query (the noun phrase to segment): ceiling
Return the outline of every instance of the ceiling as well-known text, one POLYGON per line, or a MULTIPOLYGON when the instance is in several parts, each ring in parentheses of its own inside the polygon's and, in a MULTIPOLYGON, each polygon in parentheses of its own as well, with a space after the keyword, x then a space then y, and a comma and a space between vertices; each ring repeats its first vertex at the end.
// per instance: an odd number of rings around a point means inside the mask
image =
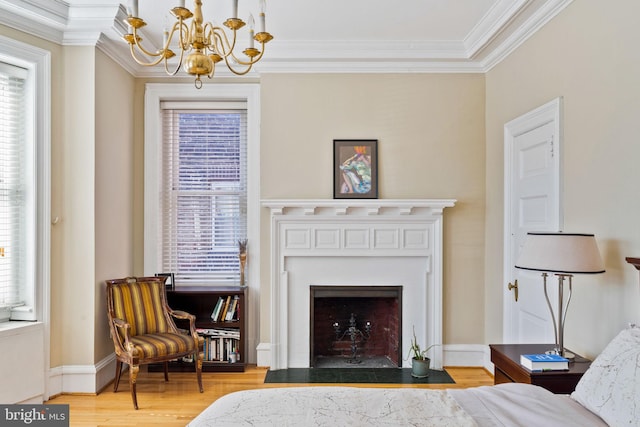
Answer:
MULTIPOLYGON (((264 58, 256 67, 257 72, 485 72, 498 63, 531 35, 569 4, 572 0, 344 0, 267 0, 266 28, 275 38, 267 45, 264 58)), ((141 67, 131 60, 126 43, 120 37, 128 31, 123 19, 127 16, 127 0, 88 0, 0 0, 0 23, 63 45, 95 45, 137 77, 163 76, 162 67, 141 67)), ((179 0, 139 0, 139 14, 147 23, 143 37, 150 48, 157 48, 162 40, 162 28, 174 22, 168 12, 179 0)), ((232 0, 203 0, 203 19, 220 24, 230 15, 232 0)), ((239 0, 239 17, 246 21, 250 12, 257 18, 259 0, 239 0)), ((186 7, 193 9, 192 0, 186 0, 186 7)))

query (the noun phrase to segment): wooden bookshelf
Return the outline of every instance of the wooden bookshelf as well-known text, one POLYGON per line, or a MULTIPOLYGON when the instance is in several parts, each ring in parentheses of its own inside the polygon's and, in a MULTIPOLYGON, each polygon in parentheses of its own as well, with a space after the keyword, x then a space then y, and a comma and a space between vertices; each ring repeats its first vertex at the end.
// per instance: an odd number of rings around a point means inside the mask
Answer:
MULTIPOLYGON (((234 342, 234 347, 239 355, 239 360, 232 363, 229 359, 228 354, 225 350, 226 346, 220 347, 221 341, 214 345, 213 348, 219 350, 220 357, 211 357, 206 354, 203 364, 203 372, 244 372, 246 365, 247 348, 246 343, 246 323, 247 287, 233 286, 216 287, 192 286, 181 286, 171 290, 167 290, 167 298, 169 306, 175 310, 181 310, 193 314, 196 318, 196 328, 207 330, 222 330, 239 334, 239 339, 234 342), (236 311, 231 320, 223 320, 213 321, 211 317, 219 298, 228 299, 232 302, 235 296, 237 298, 236 311)), ((174 371, 194 371, 193 362, 177 361, 170 363, 169 370, 174 371)), ((149 370, 162 370, 162 365, 150 365, 149 370)), ((176 323, 180 329, 189 326, 176 323)), ((205 343, 205 353, 209 348, 205 343)))

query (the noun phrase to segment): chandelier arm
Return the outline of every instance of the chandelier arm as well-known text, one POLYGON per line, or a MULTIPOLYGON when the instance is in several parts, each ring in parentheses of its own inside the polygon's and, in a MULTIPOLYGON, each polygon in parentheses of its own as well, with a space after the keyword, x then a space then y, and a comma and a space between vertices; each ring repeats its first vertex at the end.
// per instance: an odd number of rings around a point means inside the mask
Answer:
POLYGON ((252 68, 253 63, 248 65, 248 66, 245 70, 241 71, 237 71, 229 62, 228 57, 225 57, 225 62, 228 68, 233 74, 241 76, 247 74, 252 68))
POLYGON ((184 41, 185 37, 183 34, 186 33, 186 38, 188 41, 189 30, 187 26, 181 17, 179 17, 177 22, 175 22, 170 32, 163 50, 168 50, 172 40, 176 33, 178 33, 178 44, 181 50, 188 49, 188 44, 184 41))
POLYGON ((164 66, 165 70, 165 71, 169 76, 173 76, 177 74, 177 73, 180 69, 182 65, 183 51, 181 50, 180 58, 174 70, 172 71, 169 70, 168 62, 168 58, 165 58, 164 66))
MULTIPOLYGON (((133 31, 133 36, 134 44, 131 44, 131 46, 135 45, 142 53, 150 57, 158 57, 163 58, 164 56, 164 50, 156 51, 157 52, 152 52, 144 48, 141 43, 142 38, 138 36, 136 28, 134 28, 133 31)), ((155 65, 159 63, 159 61, 158 61, 153 64, 155 65)), ((142 62, 141 65, 145 65, 142 62)))
POLYGON ((233 30, 233 43, 230 43, 227 35, 224 29, 220 27, 213 27, 214 31, 213 32, 215 43, 215 47, 219 54, 226 59, 229 55, 233 55, 233 50, 235 49, 236 39, 237 30, 233 30), (215 31, 216 28, 219 31, 215 31))
POLYGON ((250 66, 254 64, 259 61, 262 57, 264 52, 264 44, 262 44, 262 50, 257 56, 253 57, 248 61, 240 60, 242 59, 238 58, 231 52, 231 55, 235 62, 242 65, 246 66, 250 66))
POLYGON ((215 46, 215 29, 220 27, 216 27, 210 22, 206 22, 203 27, 203 32, 205 40, 206 49, 213 53, 217 53, 215 46))
POLYGON ((154 66, 160 63, 165 57, 161 54, 152 54, 150 53, 146 55, 152 57, 156 57, 158 58, 150 62, 145 62, 138 58, 135 51, 135 47, 138 47, 142 52, 146 54, 144 50, 140 48, 138 44, 130 44, 130 52, 132 57, 138 65, 147 66, 154 66))

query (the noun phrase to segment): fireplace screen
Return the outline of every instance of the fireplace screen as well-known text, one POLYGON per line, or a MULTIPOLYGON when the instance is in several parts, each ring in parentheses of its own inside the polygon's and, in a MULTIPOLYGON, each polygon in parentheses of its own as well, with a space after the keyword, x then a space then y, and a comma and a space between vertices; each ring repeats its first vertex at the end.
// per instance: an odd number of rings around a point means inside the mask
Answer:
POLYGON ((310 286, 310 347, 310 367, 401 367, 402 305, 402 286, 310 286))

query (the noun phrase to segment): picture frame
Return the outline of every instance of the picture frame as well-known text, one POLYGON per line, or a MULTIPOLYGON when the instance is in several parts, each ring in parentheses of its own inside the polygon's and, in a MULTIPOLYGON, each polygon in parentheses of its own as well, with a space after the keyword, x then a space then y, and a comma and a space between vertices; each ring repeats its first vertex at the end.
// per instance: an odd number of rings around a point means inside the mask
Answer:
POLYGON ((334 139, 333 144, 334 192, 333 199, 378 199, 378 140, 368 139, 354 140, 334 139))
POLYGON ((166 290, 174 290, 175 288, 175 280, 174 273, 156 273, 155 276, 158 277, 167 277, 165 284, 166 290))

